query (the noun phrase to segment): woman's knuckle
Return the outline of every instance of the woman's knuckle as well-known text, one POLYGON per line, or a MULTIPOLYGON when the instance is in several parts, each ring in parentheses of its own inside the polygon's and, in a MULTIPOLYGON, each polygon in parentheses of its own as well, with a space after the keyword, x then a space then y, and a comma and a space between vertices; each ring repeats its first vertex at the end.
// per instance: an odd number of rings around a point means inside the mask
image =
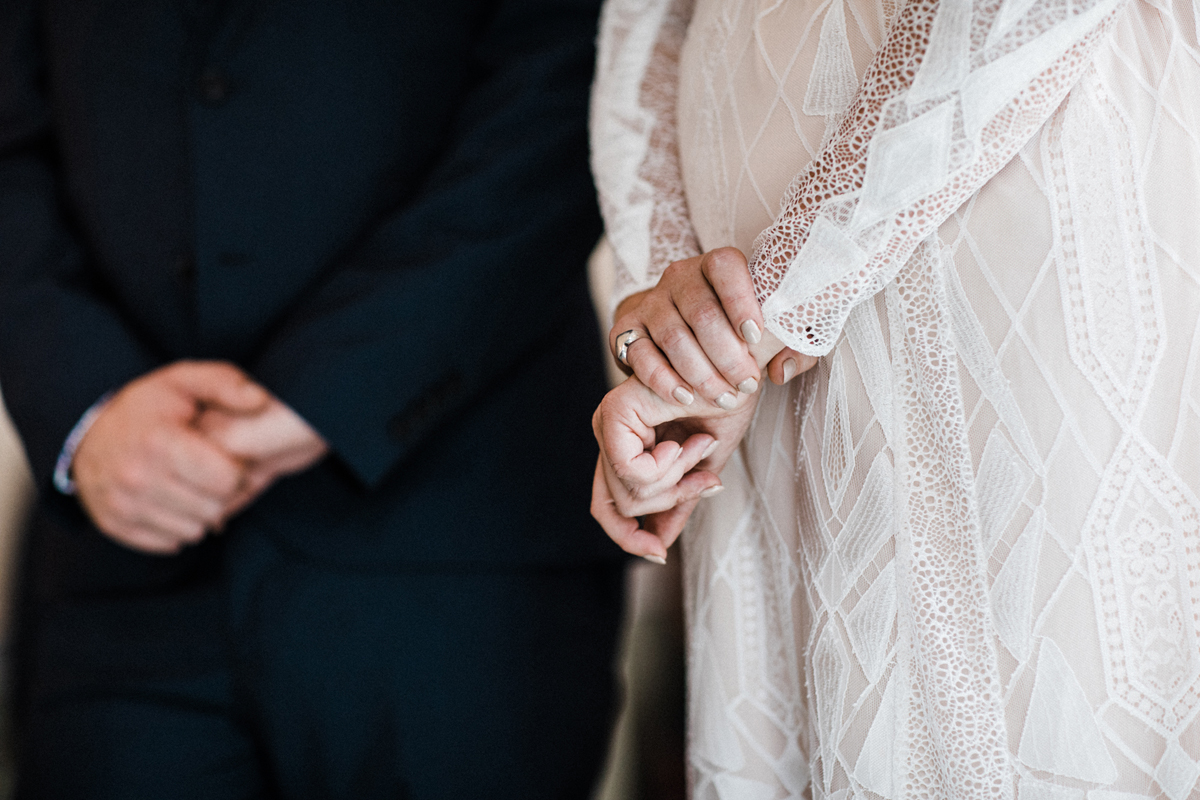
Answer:
POLYGON ((615 499, 614 506, 619 515, 626 518, 632 518, 638 515, 638 510, 635 496, 628 498, 615 499))
POLYGON ((685 345, 689 341, 690 337, 689 333, 680 326, 670 326, 663 331, 660 338, 662 346, 665 350, 676 350, 685 345))
POLYGON ((670 389, 674 387, 675 383, 674 377, 670 368, 665 365, 660 363, 650 368, 647 372, 645 383, 657 389, 662 388, 670 389))
POLYGON ((697 388, 703 396, 713 399, 729 391, 729 389, 724 380, 714 375, 705 378, 698 383, 697 388))
POLYGON ((694 327, 702 329, 709 329, 721 326, 726 320, 724 310, 717 302, 709 300, 699 303, 693 311, 691 321, 694 327))
POLYGON ((744 259, 742 254, 738 249, 731 247, 722 247, 716 249, 711 252, 711 263, 715 269, 724 270, 739 269, 743 267, 744 259))

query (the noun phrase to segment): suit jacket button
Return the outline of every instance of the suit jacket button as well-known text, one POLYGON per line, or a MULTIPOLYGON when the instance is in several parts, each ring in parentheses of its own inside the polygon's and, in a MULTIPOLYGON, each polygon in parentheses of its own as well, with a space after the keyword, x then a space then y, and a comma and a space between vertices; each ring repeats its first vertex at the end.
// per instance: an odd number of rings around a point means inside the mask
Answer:
POLYGON ((230 92, 229 79, 221 72, 214 69, 208 69, 201 74, 197 82, 197 90, 202 101, 209 105, 219 105, 227 99, 230 92))

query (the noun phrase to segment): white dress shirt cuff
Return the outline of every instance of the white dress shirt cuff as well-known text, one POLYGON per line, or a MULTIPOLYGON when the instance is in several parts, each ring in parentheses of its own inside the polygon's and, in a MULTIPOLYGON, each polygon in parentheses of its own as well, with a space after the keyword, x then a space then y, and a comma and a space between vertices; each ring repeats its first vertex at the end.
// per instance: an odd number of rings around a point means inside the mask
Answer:
POLYGON ((56 462, 53 478, 54 487, 64 495, 72 496, 76 494, 76 487, 72 475, 72 465, 77 448, 92 425, 112 398, 114 392, 108 392, 89 408, 84 413, 68 435, 56 462))

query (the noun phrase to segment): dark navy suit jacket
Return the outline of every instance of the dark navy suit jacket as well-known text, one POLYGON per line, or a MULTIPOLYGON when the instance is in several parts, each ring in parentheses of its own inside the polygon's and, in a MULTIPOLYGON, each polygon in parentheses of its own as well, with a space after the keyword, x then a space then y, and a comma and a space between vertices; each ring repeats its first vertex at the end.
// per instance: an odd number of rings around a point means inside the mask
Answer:
POLYGON ((598 0, 3 0, 0 5, 0 383, 43 492, 38 525, 63 535, 62 549, 103 585, 99 539, 74 502, 49 490, 54 461, 71 427, 99 396, 161 365, 183 358, 226 359, 238 364, 306 418, 330 443, 334 454, 312 470, 282 481, 242 516, 293 550, 330 562, 370 567, 438 562, 563 564, 615 559, 617 552, 587 516, 593 449, 589 416, 603 391, 600 342, 587 298, 583 264, 601 229, 586 163, 585 122, 598 0))

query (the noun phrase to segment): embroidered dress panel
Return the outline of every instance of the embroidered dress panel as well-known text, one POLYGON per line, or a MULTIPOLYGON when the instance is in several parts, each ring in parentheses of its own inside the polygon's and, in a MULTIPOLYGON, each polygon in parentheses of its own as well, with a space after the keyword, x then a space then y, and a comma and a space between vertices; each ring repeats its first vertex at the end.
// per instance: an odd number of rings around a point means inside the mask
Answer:
POLYGON ((669 261, 727 244, 746 250, 769 328, 794 348, 823 357, 818 368, 784 388, 764 387, 753 426, 722 478, 728 490, 704 503, 684 535, 685 599, 689 622, 689 773, 694 798, 791 798, 1179 800, 1200 795, 1200 105, 1199 10, 1188 0, 700 0, 609 0, 603 16, 593 122, 594 164, 619 273, 617 299, 653 284, 669 261))

